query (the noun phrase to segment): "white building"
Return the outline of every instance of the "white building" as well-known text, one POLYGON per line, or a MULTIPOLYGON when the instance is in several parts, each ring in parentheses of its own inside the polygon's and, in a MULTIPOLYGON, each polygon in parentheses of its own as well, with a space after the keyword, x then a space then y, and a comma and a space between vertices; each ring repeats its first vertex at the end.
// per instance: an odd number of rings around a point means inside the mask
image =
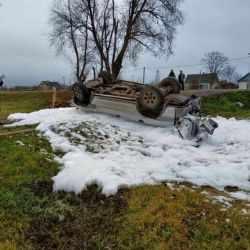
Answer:
POLYGON ((250 90, 250 73, 249 73, 243 77, 239 80, 238 81, 239 85, 239 89, 246 89, 250 90))

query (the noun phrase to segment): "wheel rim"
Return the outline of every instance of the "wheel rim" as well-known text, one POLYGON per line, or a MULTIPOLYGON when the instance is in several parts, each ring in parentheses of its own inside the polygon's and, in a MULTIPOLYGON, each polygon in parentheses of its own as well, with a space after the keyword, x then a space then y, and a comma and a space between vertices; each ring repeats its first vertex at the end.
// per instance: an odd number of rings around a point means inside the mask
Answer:
POLYGON ((162 111, 163 107, 164 99, 161 90, 154 86, 146 86, 140 91, 140 95, 138 99, 137 98, 138 109, 140 113, 141 114, 146 117, 152 118, 156 119, 155 118, 159 116, 162 111))
POLYGON ((174 87, 171 85, 167 85, 163 87, 164 91, 164 95, 167 95, 174 91, 174 87))
POLYGON ((155 106, 157 99, 156 95, 154 94, 156 93, 154 93, 150 91, 151 92, 146 92, 143 99, 147 106, 151 107, 151 108, 155 106))

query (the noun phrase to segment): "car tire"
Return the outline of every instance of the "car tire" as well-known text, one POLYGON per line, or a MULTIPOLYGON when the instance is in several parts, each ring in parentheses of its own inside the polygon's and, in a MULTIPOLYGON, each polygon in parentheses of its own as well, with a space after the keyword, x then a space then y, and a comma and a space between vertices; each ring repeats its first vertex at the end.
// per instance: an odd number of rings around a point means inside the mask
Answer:
POLYGON ((89 104, 90 102, 90 92, 88 88, 81 82, 76 82, 72 87, 74 96, 73 97, 75 103, 81 105, 85 105, 85 106, 89 104))
POLYGON ((159 83, 156 85, 160 88, 164 88, 168 87, 168 91, 167 94, 179 94, 181 90, 181 86, 178 80, 174 78, 170 77, 168 77, 164 79, 159 83))
POLYGON ((98 75, 98 77, 102 77, 103 79, 103 83, 106 84, 112 84, 112 78, 111 74, 107 71, 101 71, 98 75))
POLYGON ((141 114, 147 117, 152 118, 156 118, 162 111, 164 102, 164 98, 162 93, 160 89, 154 86, 145 86, 140 92, 139 98, 137 100, 138 107, 141 114))

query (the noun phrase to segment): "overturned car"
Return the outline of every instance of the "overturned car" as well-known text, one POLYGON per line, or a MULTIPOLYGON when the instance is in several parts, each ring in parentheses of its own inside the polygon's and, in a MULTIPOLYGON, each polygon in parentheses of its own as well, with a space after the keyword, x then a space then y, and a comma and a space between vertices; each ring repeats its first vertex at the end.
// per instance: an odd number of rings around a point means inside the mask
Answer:
POLYGON ((207 138, 208 134, 212 135, 214 131, 218 126, 216 122, 211 119, 201 119, 200 114, 201 101, 200 97, 193 96, 189 98, 180 94, 180 83, 174 78, 166 78, 156 85, 149 85, 133 82, 121 80, 117 80, 116 83, 112 83, 110 75, 106 72, 101 72, 98 78, 85 82, 78 82, 73 85, 73 102, 76 107, 84 111, 104 113, 151 125, 165 127, 171 124, 175 126, 181 138, 198 142, 207 138))

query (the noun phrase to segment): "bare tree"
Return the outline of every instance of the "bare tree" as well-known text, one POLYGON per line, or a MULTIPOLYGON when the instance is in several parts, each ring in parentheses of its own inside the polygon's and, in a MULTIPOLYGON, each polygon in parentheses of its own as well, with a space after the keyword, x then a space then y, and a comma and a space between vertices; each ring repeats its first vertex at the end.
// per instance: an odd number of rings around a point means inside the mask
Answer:
POLYGON ((230 82, 236 82, 240 77, 240 75, 236 72, 236 68, 232 66, 229 62, 229 59, 221 52, 217 51, 213 51, 204 55, 204 56, 201 60, 207 70, 211 73, 217 73, 220 77, 221 78, 230 82))
POLYGON ((222 77, 226 80, 230 82, 236 82, 240 79, 240 75, 236 72, 236 68, 233 66, 229 64, 224 68, 224 69, 222 73, 222 77))
POLYGON ((112 0, 73 0, 74 4, 71 9, 74 22, 73 25, 75 30, 84 29, 92 35, 88 37, 94 43, 100 59, 100 69, 104 68, 111 73, 113 82, 116 80, 122 67, 123 61, 125 57, 136 60, 140 52, 147 51, 151 52, 155 56, 163 54, 171 54, 177 26, 183 23, 183 17, 179 7, 182 0, 122 0, 118 1, 112 0))
POLYGON ((222 75, 225 69, 228 65, 228 58, 222 53, 218 51, 214 51, 204 55, 204 56, 201 60, 207 70, 211 73, 217 73, 218 75, 222 75))
MULTIPOLYGON (((64 54, 71 61, 74 66, 75 70, 75 76, 78 81, 84 81, 89 70, 95 64, 95 60, 94 47, 89 36, 89 30, 83 27, 76 26, 77 22, 76 22, 73 10, 76 8, 78 1, 74 0, 55 0, 52 6, 49 21, 52 27, 49 37, 50 39, 51 45, 56 47, 58 54, 64 54), (73 61, 71 56, 73 51, 74 58, 73 61)), ((88 21, 88 16, 86 16, 86 24, 88 21)))

